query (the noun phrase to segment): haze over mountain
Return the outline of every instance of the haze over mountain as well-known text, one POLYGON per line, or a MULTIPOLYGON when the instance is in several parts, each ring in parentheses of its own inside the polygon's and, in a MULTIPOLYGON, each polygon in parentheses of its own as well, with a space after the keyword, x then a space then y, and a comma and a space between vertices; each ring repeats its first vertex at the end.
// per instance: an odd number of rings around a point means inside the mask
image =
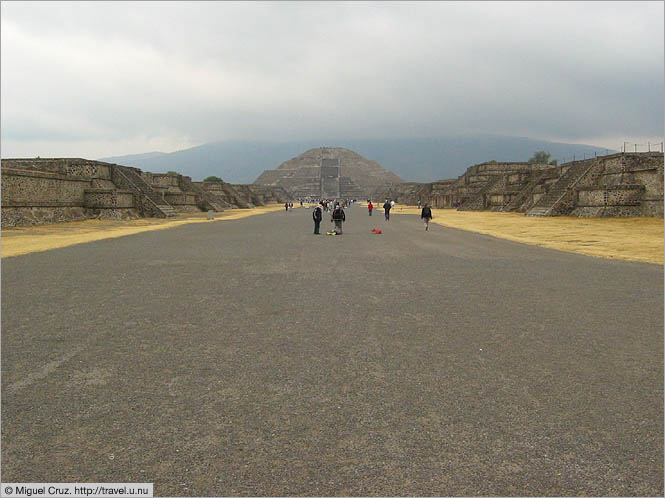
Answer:
POLYGON ((419 182, 429 182, 459 176, 471 165, 490 160, 505 161, 526 161, 537 151, 543 150, 551 154, 551 158, 561 162, 577 158, 587 157, 614 151, 589 145, 570 144, 525 138, 488 135, 467 135, 454 137, 402 139, 366 139, 304 141, 277 143, 262 141, 229 141, 209 143, 195 147, 170 153, 151 153, 99 158, 103 161, 132 166, 156 173, 174 171, 191 177, 197 182, 210 175, 217 176, 230 183, 252 183, 265 170, 277 168, 280 164, 314 147, 342 147, 353 151, 392 171, 406 181, 419 182))
MULTIPOLYGON (((457 140, 416 140, 421 137, 488 134, 617 148, 625 141, 631 144, 661 143, 664 129, 664 2, 162 2, 90 2, 23 2, 3 2, 0 19, 1 49, 0 137, 2 158, 59 157, 98 158, 153 151, 179 151, 220 141, 244 141, 243 145, 228 143, 219 150, 200 151, 200 164, 169 163, 172 156, 153 159, 160 169, 190 168, 194 177, 211 173, 250 183, 260 172, 318 145, 345 146, 409 179, 424 180, 457 174, 468 164, 492 157, 511 159, 528 158, 539 145, 484 149, 484 144, 457 140), (277 146, 275 158, 260 141, 277 146), (295 147, 276 145, 307 141, 295 147), (416 138, 414 151, 407 142, 416 138)), ((566 147, 563 153, 572 153, 578 147, 566 147)))
POLYGON ((162 156, 167 155, 167 153, 155 151, 151 152, 145 153, 127 155, 121 156, 126 160, 138 160, 138 161, 162 156))

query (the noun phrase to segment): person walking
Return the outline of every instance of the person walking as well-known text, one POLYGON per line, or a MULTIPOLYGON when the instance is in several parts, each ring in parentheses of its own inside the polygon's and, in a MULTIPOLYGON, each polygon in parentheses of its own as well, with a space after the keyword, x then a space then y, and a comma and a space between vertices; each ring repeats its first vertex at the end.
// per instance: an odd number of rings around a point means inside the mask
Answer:
POLYGON ((345 220, 345 214, 343 208, 339 205, 337 205, 334 210, 332 214, 332 220, 335 225, 335 230, 336 234, 341 235, 342 233, 342 224, 345 220))
POLYGON ((430 208, 428 203, 425 203, 425 204, 421 212, 421 220, 422 218, 425 224, 425 230, 428 231, 429 223, 433 217, 432 215, 431 208, 430 208))
POLYGON ((372 216, 373 206, 372 201, 371 203, 371 199, 368 204, 368 208, 369 216, 372 216))
POLYGON ((386 201, 383 206, 385 214, 385 219, 388 220, 390 219, 390 211, 392 207, 391 203, 386 199, 386 201))
POLYGON ((285 211, 288 212, 289 206, 288 200, 285 204, 285 211))
POLYGON ((322 216, 321 207, 320 205, 317 205, 313 212, 314 228, 314 234, 320 234, 319 229, 320 231, 320 224, 322 220, 322 216))

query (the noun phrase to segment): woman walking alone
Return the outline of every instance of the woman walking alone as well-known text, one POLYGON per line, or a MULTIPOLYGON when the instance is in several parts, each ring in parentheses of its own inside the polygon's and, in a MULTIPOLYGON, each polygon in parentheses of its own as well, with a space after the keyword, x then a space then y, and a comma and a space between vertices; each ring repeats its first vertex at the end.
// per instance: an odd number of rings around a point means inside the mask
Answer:
POLYGON ((425 204, 421 212, 421 220, 422 218, 425 224, 425 230, 428 231, 429 223, 432 218, 432 213, 428 203, 425 203, 425 204))

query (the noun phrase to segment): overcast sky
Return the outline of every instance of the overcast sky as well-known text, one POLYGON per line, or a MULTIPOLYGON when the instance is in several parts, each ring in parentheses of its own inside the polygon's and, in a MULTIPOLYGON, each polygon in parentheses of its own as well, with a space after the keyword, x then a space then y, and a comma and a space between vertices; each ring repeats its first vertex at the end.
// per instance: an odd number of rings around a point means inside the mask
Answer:
POLYGON ((662 142, 664 130, 664 2, 265 2, 1 2, 1 111, 2 157, 99 157, 155 151, 169 152, 209 142, 236 139, 282 141, 320 139, 324 145, 343 138, 435 137, 463 133, 488 133, 581 143, 618 149, 623 140, 662 142))

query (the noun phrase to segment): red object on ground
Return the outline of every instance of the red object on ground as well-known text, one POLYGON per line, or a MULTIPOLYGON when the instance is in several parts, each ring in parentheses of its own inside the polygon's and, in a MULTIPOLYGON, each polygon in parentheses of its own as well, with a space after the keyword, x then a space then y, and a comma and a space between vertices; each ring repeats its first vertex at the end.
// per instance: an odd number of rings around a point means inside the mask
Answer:
POLYGON ((382 234, 382 230, 380 229, 375 229, 377 228, 373 229, 372 228, 372 233, 377 234, 382 234))

